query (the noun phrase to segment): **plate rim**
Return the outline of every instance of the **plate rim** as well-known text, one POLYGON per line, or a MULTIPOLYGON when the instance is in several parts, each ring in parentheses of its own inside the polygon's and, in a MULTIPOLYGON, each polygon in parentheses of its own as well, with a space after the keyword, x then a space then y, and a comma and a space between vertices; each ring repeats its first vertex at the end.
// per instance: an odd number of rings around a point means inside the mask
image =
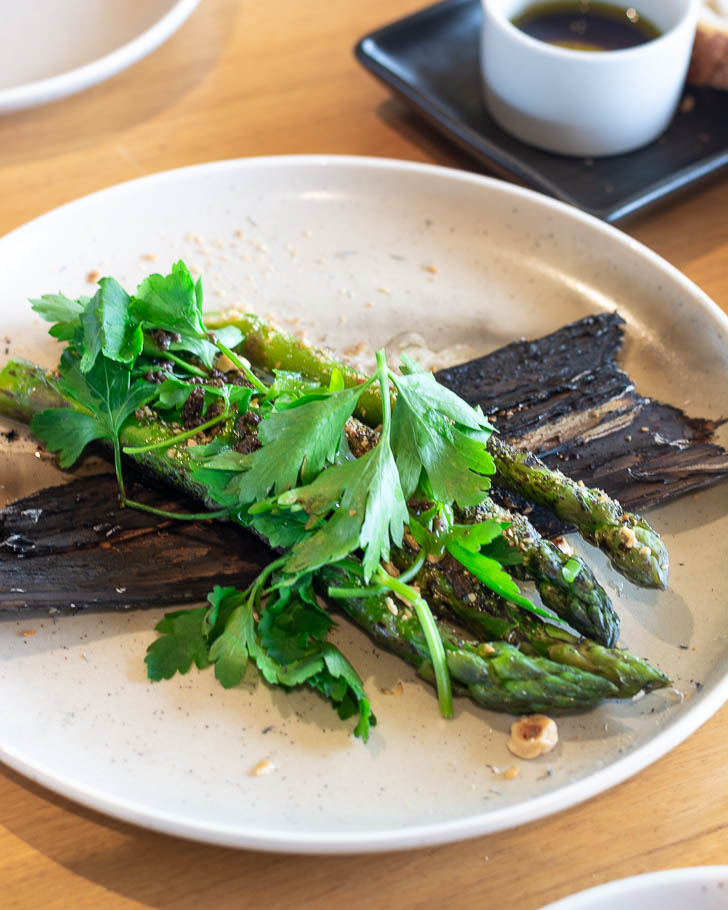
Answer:
POLYGON ((0 90, 0 115, 46 104, 77 93, 113 76, 137 62, 155 50, 178 30, 199 4, 200 0, 176 0, 169 9, 146 30, 118 48, 85 64, 52 76, 0 90))
MULTIPOLYGON (((365 832, 269 831, 237 825, 191 822, 182 815, 150 809, 126 799, 116 798, 93 787, 85 787, 69 777, 48 772, 36 761, 29 761, 0 742, 0 760, 24 776, 73 801, 110 816, 155 831, 214 845, 300 854, 354 854, 408 849, 444 844, 510 829, 560 812, 604 792, 634 775, 675 748, 707 721, 728 701, 728 672, 722 678, 708 684, 686 712, 628 755, 564 787, 512 806, 459 819, 414 825, 395 829, 370 829, 365 832)), ((728 316, 695 283, 657 253, 615 227, 579 209, 528 188, 518 186, 487 176, 434 164, 379 157, 319 154, 267 156, 225 159, 156 172, 95 191, 47 211, 0 237, 0 253, 42 221, 62 217, 66 212, 95 203, 100 197, 110 198, 134 191, 148 183, 184 180, 196 174, 264 168, 348 169, 397 171, 471 185, 475 191, 500 193, 526 201, 578 222, 641 256, 682 289, 696 307, 728 333, 728 316)))
POLYGON ((591 900, 602 896, 629 897, 636 897, 646 889, 665 883, 701 883, 724 879, 728 880, 728 865, 717 864, 664 869, 630 876, 603 883, 575 893, 543 906, 539 910, 589 910, 591 900))

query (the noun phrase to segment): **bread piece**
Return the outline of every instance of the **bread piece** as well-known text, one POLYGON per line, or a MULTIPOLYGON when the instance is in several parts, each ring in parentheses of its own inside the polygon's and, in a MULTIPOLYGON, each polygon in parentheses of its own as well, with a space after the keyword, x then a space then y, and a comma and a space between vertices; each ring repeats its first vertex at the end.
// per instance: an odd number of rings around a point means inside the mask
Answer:
POLYGON ((687 80, 691 84, 708 86, 728 90, 728 0, 703 0, 687 80))

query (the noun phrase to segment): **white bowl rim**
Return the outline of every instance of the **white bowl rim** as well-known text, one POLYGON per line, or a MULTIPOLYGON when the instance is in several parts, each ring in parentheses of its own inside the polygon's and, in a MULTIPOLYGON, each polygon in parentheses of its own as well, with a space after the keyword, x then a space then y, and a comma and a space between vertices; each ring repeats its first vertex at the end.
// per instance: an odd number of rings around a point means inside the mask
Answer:
POLYGON ((512 40, 520 42, 524 46, 545 56, 572 62, 578 60, 587 66, 604 65, 605 61, 612 60, 618 65, 630 58, 653 53, 653 48, 660 47, 675 34, 677 30, 697 20, 701 0, 688 0, 685 10, 677 22, 654 38, 637 46, 615 50, 599 51, 586 51, 554 45, 530 36, 513 24, 499 8, 492 6, 489 0, 480 0, 483 10, 512 40))
POLYGON ((67 70, 36 80, 0 89, 0 115, 47 104, 78 93, 112 77, 138 62, 158 48, 174 34, 190 16, 201 0, 177 0, 170 4, 166 12, 144 31, 129 41, 102 56, 67 70))

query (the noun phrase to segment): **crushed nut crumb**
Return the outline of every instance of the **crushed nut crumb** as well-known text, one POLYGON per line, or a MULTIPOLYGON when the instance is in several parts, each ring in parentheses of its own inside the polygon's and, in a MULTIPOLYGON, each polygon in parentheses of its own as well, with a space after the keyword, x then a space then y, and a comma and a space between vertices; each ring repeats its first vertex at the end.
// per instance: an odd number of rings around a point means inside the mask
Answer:
POLYGON ((403 683, 399 680, 393 689, 383 688, 381 690, 383 694, 393 696, 401 696, 404 691, 403 683))
POLYGON ((366 341, 362 341, 346 349, 344 352, 347 356, 360 356, 367 352, 368 348, 368 344, 366 341))
POLYGON ((270 760, 261 760, 250 770, 250 776, 258 777, 270 774, 275 769, 275 765, 270 760))
POLYGON ((553 539, 552 542, 562 553, 569 556, 573 555, 573 550, 571 546, 567 540, 564 537, 560 536, 553 539))

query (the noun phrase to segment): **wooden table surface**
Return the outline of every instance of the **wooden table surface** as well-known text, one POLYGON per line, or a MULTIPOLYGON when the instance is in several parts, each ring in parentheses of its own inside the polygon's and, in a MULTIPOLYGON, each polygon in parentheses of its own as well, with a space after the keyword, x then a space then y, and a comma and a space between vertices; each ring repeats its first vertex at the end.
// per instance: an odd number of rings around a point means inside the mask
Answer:
MULTIPOLYGON (((728 708, 724 708, 686 742, 634 778, 576 808, 518 829, 450 846, 380 856, 323 858, 270 855, 203 846, 148 832, 80 808, 8 771, 0 772, 0 907, 157 908, 216 907, 297 908, 430 907, 447 902, 458 908, 535 908, 565 895, 624 876, 680 866, 728 863, 728 708)), ((287 153, 340 153, 391 157, 480 169, 407 110, 354 61, 351 47, 364 32, 419 8, 422 0, 306 0, 205 0, 170 41, 142 62, 107 82, 62 102, 0 118, 0 234, 55 206, 105 186, 156 171, 216 159, 287 153)), ((627 231, 678 267, 728 311, 728 178, 721 178, 627 225, 627 231)))

